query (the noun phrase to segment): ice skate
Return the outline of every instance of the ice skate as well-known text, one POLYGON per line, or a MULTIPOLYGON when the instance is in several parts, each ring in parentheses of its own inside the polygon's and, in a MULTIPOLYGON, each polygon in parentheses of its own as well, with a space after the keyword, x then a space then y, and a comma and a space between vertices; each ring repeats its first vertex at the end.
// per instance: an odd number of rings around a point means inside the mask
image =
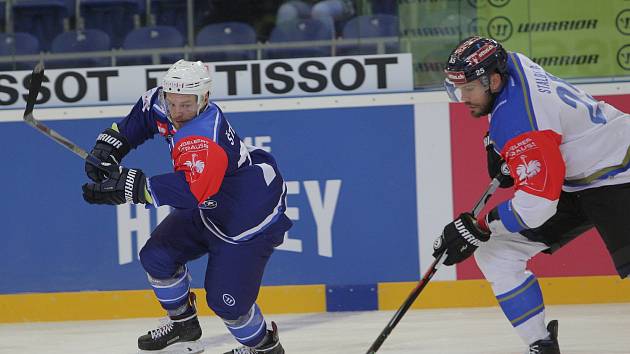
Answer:
POLYGON ((189 298, 191 309, 180 316, 176 316, 168 319, 156 329, 150 331, 146 334, 138 338, 138 349, 145 351, 156 351, 161 350, 175 343, 196 341, 201 337, 202 331, 198 319, 195 305, 196 301, 195 294, 191 292, 189 298))
POLYGON ((262 345, 253 348, 244 346, 237 348, 224 354, 284 354, 285 352, 282 346, 279 341, 278 331, 277 326, 275 322, 271 322, 272 330, 267 330, 268 334, 265 341, 262 345))
POLYGON ((558 320, 552 320, 547 324, 547 329, 550 334, 550 339, 545 339, 539 340, 530 345, 527 354, 561 354, 560 351, 558 341, 558 320))

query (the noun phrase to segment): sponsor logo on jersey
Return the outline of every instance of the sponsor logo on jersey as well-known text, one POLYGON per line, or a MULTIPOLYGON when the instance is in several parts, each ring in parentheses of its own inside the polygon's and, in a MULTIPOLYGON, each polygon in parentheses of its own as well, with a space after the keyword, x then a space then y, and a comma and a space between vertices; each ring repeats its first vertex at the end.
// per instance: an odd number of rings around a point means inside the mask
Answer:
POLYGON ((212 209, 216 208, 218 204, 215 200, 208 199, 204 201, 199 205, 199 208, 204 209, 212 209))

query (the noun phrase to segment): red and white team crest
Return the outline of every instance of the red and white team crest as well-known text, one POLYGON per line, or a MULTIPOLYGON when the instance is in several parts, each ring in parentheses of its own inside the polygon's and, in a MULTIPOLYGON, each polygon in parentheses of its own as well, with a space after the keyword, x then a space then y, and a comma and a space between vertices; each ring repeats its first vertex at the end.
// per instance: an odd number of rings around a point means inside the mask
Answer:
POLYGON ((522 163, 518 165, 516 171, 519 178, 519 181, 523 181, 524 185, 528 183, 529 178, 535 177, 541 170, 541 163, 537 160, 531 160, 528 162, 525 155, 521 155, 520 158, 522 163))
POLYGON ((200 159, 198 154, 190 152, 182 155, 183 164, 189 168, 189 175, 192 183, 200 177, 204 170, 205 166, 205 162, 201 159, 200 159))
POLYGON ((546 174, 546 169, 544 165, 544 158, 538 149, 529 150, 530 154, 520 154, 510 163, 516 172, 518 179, 517 183, 521 188, 521 189, 538 192, 542 192, 545 190, 547 178, 546 174))

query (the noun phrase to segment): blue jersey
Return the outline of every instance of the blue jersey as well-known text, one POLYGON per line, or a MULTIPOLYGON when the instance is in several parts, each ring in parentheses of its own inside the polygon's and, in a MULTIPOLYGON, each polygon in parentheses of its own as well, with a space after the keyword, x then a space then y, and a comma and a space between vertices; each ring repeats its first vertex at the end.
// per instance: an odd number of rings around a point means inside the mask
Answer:
POLYGON ((524 55, 517 53, 508 53, 508 77, 495 101, 490 117, 489 136, 495 147, 505 160, 515 181, 515 197, 499 205, 499 214, 507 229, 514 232, 539 226, 555 213, 561 191, 574 191, 608 185, 630 182, 630 116, 603 102, 595 100, 587 93, 549 73, 524 55))
POLYGON ((181 209, 199 208, 205 226, 218 237, 230 243, 247 241, 274 224, 286 231, 292 224, 285 215, 286 205, 286 186, 273 157, 264 150, 245 145, 231 126, 217 105, 210 102, 201 113, 177 130, 167 118, 165 101, 163 103, 160 87, 147 92, 141 97, 128 115, 118 123, 119 130, 135 148, 156 134, 164 136, 170 148, 174 171, 148 178, 147 184, 155 206, 167 205, 181 209))

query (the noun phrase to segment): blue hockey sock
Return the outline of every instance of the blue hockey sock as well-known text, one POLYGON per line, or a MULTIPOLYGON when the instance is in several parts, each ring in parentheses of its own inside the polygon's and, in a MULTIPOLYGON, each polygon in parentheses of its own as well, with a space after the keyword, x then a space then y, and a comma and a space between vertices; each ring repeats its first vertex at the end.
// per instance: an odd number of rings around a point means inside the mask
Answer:
POLYGON ((238 342, 248 347, 254 347, 263 341, 267 333, 265 320, 260 309, 257 304, 254 304, 248 313, 235 320, 223 320, 229 330, 238 342))
POLYGON ((535 276, 531 275, 520 285, 506 293, 496 296, 504 313, 513 326, 516 327, 522 324, 531 318, 544 311, 544 306, 541 289, 535 276))
POLYGON ((182 266, 171 279, 157 279, 148 275, 148 278, 156 296, 162 307, 168 311, 171 316, 179 315, 185 312, 188 308, 188 298, 190 290, 190 284, 191 278, 186 266, 182 266))

